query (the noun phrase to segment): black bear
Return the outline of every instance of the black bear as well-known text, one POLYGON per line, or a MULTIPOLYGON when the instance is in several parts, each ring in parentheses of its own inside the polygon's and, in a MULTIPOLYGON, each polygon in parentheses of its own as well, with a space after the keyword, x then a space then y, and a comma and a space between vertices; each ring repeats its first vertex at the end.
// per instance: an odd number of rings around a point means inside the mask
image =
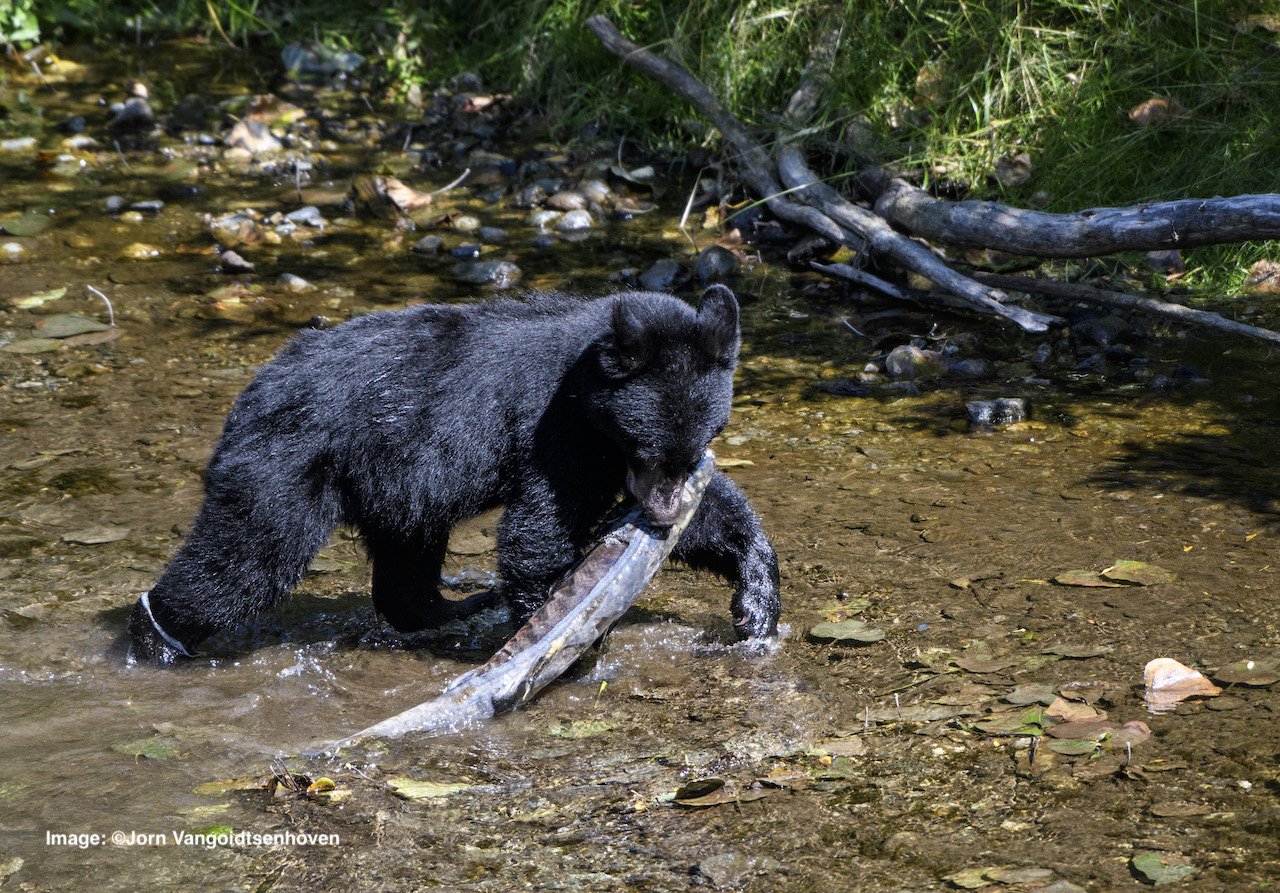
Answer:
MULTIPOLYGON (((550 586, 576 561, 600 520, 625 489, 658 527, 672 523, 684 479, 728 419, 739 340, 737 300, 728 288, 714 285, 704 293, 696 310, 670 295, 638 291, 592 300, 553 293, 467 305, 428 305, 364 316, 330 330, 302 332, 262 369, 233 406, 205 474, 205 501, 186 540, 151 591, 136 605, 129 624, 136 657, 163 663, 190 653, 200 641, 272 605, 295 586, 339 522, 358 528, 372 563, 372 595, 376 609, 400 632, 430 627, 475 606, 440 596, 440 570, 451 526, 492 507, 505 506, 497 531, 502 590, 520 624, 545 601, 550 586)), ((740 638, 775 636, 780 604, 777 556, 748 501, 731 481, 717 473, 673 555, 691 566, 711 570, 735 583, 732 616, 740 638)))

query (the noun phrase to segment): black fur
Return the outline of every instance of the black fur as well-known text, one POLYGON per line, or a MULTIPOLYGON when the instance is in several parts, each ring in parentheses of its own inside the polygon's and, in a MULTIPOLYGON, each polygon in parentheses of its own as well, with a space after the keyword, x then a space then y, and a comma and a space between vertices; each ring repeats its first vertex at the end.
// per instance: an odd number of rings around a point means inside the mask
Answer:
MULTIPOLYGON (((595 527, 625 486, 656 524, 670 523, 680 483, 728 418, 739 341, 737 302, 725 286, 706 291, 697 310, 666 294, 637 292, 591 301, 555 294, 461 306, 425 306, 365 316, 331 330, 302 333, 265 366, 235 403, 207 468, 205 502, 188 537, 148 596, 154 621, 189 651, 207 637, 269 607, 296 586, 310 561, 340 522, 359 528, 373 564, 372 596, 377 610, 400 631, 436 626, 461 610, 438 593, 439 570, 451 526, 496 505, 506 506, 498 528, 500 574, 517 623, 542 605, 549 587, 578 557, 595 527)), ((694 567, 710 569, 736 583, 732 617, 741 637, 774 636, 780 605, 776 554, 753 511, 736 485, 718 473, 674 555, 694 567)), ((161 637, 140 602, 129 623, 137 656, 165 662, 180 653, 161 637)))

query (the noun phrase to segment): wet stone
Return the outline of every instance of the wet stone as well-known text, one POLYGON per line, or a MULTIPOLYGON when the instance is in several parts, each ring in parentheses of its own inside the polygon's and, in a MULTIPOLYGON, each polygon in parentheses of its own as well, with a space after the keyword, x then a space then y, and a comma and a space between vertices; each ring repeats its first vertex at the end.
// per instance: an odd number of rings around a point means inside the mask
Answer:
POLYGON ((480 220, 474 216, 470 215, 461 215, 453 219, 451 226, 456 232, 471 233, 479 231, 482 225, 480 220))
POLYGON ((109 329, 109 325, 87 317, 70 314, 57 314, 43 318, 37 326, 37 330, 41 337, 60 339, 91 332, 97 332, 109 329))
POLYGON ((277 280, 277 284, 292 292, 305 292, 313 289, 315 287, 310 282, 301 277, 291 273, 282 273, 277 280))
POLYGON ((540 206, 547 196, 546 190, 540 185, 535 183, 516 192, 511 201, 512 206, 519 208, 532 208, 540 206))
POLYGON ((469 243, 453 247, 448 251, 453 258, 474 260, 479 258, 482 249, 479 244, 469 243))
POLYGON ((254 264, 233 251, 225 251, 219 257, 219 263, 221 271, 229 274, 233 274, 253 272, 255 268, 254 264))
POLYGON ((297 224, 317 228, 323 227, 327 222, 317 206, 307 205, 285 215, 285 220, 297 224))
POLYGON ((614 196, 613 192, 603 181, 596 179, 583 181, 576 189, 590 201, 600 205, 604 205, 611 201, 614 196))
POLYGON ((700 282, 707 283, 720 281, 730 276, 736 272, 739 266, 739 260, 732 252, 718 245, 712 245, 702 250, 698 257, 694 272, 695 278, 700 282))
POLYGON ((479 231, 479 237, 482 242, 489 244, 500 244, 506 242, 508 238, 508 233, 504 230, 498 227, 484 226, 479 231))
POLYGON ((991 400, 969 401, 965 406, 971 425, 977 428, 990 428, 1010 425, 1028 419, 1026 401, 1021 398, 998 398, 991 400))
POLYGON ((539 230, 544 232, 558 220, 562 216, 561 212, 548 210, 536 210, 530 214, 529 219, 530 224, 539 230))
POLYGON ((126 206, 126 200, 122 197, 118 195, 113 195, 106 198, 104 202, 104 210, 109 214, 118 214, 124 210, 126 206))
POLYGON ((566 213, 555 225, 556 230, 562 232, 576 232, 590 229, 593 225, 593 221, 589 212, 585 210, 573 210, 566 213))
POLYGON ((518 266, 508 261, 493 261, 489 262, 467 262, 455 264, 451 271, 454 278, 462 282, 481 285, 492 285, 497 288, 507 288, 520 279, 522 272, 518 266))
POLYGON ((423 254, 436 254, 440 252, 444 245, 444 239, 437 235, 428 235, 423 237, 413 244, 411 249, 414 253, 423 254))
POLYGON ((579 192, 566 190, 554 194, 547 198, 545 202, 546 207, 563 212, 586 210, 588 202, 586 196, 579 192))
POLYGON ((130 210, 144 213, 157 214, 164 208, 165 202, 156 198, 155 200, 150 200, 135 202, 129 205, 130 210))
POLYGON ((651 291, 665 291, 672 290, 682 284, 687 278, 687 274, 683 267, 676 261, 667 257, 654 263, 652 267, 640 276, 639 282, 643 289, 651 291))
POLYGON ((25 259, 27 252, 19 243, 14 242, 0 243, 0 264, 8 264, 17 263, 25 259))

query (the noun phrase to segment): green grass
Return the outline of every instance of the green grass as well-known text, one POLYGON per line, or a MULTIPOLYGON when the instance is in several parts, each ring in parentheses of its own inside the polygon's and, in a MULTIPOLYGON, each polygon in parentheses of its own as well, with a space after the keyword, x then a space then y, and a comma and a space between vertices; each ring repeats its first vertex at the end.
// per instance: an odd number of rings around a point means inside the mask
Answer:
MULTIPOLYGON (((194 28, 238 41, 312 39, 355 48, 375 59, 389 96, 405 96, 410 84, 432 85, 464 70, 478 71, 494 89, 507 89, 541 112, 554 138, 571 138, 586 122, 652 145, 715 144, 717 137, 683 102, 603 51, 582 24, 590 14, 604 13, 637 42, 680 61, 722 98, 738 117, 770 135, 815 43, 839 33, 830 85, 816 119, 813 143, 829 148, 831 176, 841 175, 842 143, 851 124, 866 135, 878 159, 927 180, 940 177, 975 194, 1027 205, 1035 197, 1056 211, 1190 196, 1280 190, 1280 29, 1280 2, 1231 0, 755 0, 730 4, 713 0, 445 0, 358 5, 340 0, 178 0, 172 3, 65 1, 35 4, 44 25, 69 28, 194 28), (1004 192, 989 179, 996 158, 1025 151, 1032 159, 1033 177, 1023 185, 1004 192), (1155 97, 1175 100, 1187 113, 1161 126, 1137 127, 1126 114, 1139 103, 1155 97)), ((1243 278, 1241 263, 1258 251, 1205 252, 1196 257, 1222 272, 1203 279, 1206 287, 1228 288, 1243 278)))

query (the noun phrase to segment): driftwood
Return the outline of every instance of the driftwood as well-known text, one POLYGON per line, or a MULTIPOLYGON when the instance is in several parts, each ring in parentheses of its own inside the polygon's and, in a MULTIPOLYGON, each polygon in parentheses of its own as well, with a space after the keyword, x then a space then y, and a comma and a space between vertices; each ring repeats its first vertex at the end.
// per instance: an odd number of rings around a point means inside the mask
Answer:
POLYGON ((606 17, 596 15, 585 23, 607 49, 638 71, 670 88, 703 114, 723 135, 744 182, 779 219, 804 227, 837 244, 887 259, 934 282, 937 291, 904 290, 845 265, 815 266, 818 270, 874 288, 887 296, 1004 317, 1028 332, 1041 332, 1062 321, 1059 317, 1010 304, 1002 288, 1081 300, 1155 314, 1173 321, 1272 342, 1280 340, 1280 333, 1231 321, 1220 315, 1153 299, 1069 285, 1052 291, 1038 278, 1030 286, 1001 277, 956 271, 921 239, 954 246, 986 248, 1035 257, 1088 257, 1128 250, 1154 250, 1280 238, 1280 195, 1271 194, 1161 202, 1125 208, 1096 208, 1069 215, 1012 208, 995 202, 940 200, 906 181, 879 170, 864 171, 859 181, 875 201, 870 209, 848 199, 813 173, 795 140, 816 107, 837 36, 819 43, 782 118, 792 134, 776 138, 775 159, 705 86, 682 67, 626 39, 606 17))
POLYGON ((660 568, 692 518, 715 469, 714 455, 708 451, 684 485, 680 514, 670 529, 656 533, 644 521, 640 508, 633 509, 607 531, 568 576, 555 586, 546 602, 488 662, 452 680, 438 696, 322 749, 331 752, 369 738, 396 738, 410 732, 449 732, 519 707, 566 670, 626 612, 660 568))
POLYGON ((937 199, 915 186, 895 177, 875 202, 875 212, 885 219, 924 238, 958 246, 988 248, 1026 256, 1065 258, 1090 257, 1127 250, 1143 251, 1197 247, 1206 245, 1280 238, 1280 194, 1245 195, 1226 198, 1191 199, 1137 205, 1132 207, 1091 209, 1072 214, 1059 214, 1015 208, 994 202, 973 200, 954 202, 937 199))

